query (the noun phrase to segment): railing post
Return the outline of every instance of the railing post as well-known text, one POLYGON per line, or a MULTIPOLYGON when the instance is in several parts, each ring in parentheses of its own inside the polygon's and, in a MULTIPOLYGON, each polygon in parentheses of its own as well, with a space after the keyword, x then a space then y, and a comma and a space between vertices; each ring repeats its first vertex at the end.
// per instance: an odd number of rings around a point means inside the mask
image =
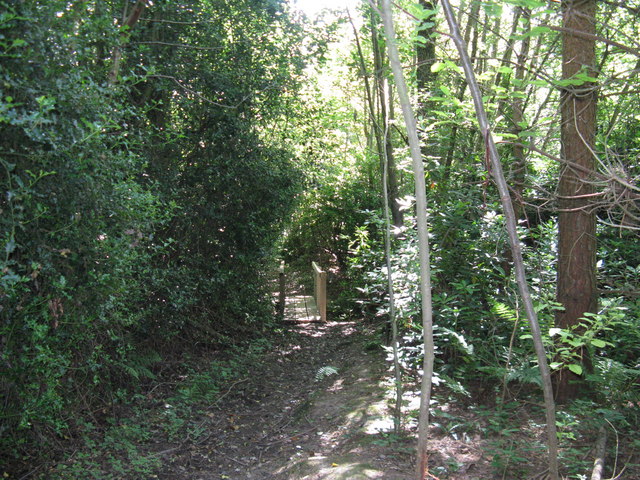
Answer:
POLYGON ((312 266, 314 274, 314 294, 321 321, 325 322, 327 319, 326 313, 327 303, 327 299, 326 284, 327 274, 318 266, 316 262, 312 262, 312 266))
POLYGON ((286 262, 282 261, 279 270, 279 290, 278 309, 278 313, 281 318, 284 318, 285 308, 286 297, 285 288, 285 263, 286 262))

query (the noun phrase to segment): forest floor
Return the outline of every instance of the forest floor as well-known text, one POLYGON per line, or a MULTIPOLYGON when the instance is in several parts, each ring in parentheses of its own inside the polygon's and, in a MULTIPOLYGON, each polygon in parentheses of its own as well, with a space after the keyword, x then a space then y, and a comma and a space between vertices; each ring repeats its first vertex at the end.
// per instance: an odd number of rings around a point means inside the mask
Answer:
MULTIPOLYGON (((127 406, 117 420, 111 416, 95 425, 70 457, 49 466, 41 465, 25 475, 12 475, 6 478, 131 480, 348 480, 371 479, 404 480, 413 479, 419 385, 415 381, 405 384, 403 435, 394 435, 391 408, 394 402, 391 365, 376 329, 364 321, 325 322, 285 322, 282 331, 256 352, 241 352, 242 365, 231 363, 227 370, 246 372, 219 383, 213 395, 207 396, 210 380, 207 371, 220 370, 219 358, 199 357, 200 371, 181 372, 179 368, 168 366, 171 374, 140 398, 138 407, 127 406)), ((543 428, 534 421, 535 429, 524 432, 513 426, 526 424, 529 409, 507 410, 498 423, 494 408, 477 408, 458 394, 452 394, 449 387, 436 387, 430 433, 430 478, 444 480, 532 479, 543 478, 530 473, 543 471, 540 461, 545 452, 531 449, 523 456, 519 446, 532 444, 532 435, 541 437, 543 428), (503 438, 503 444, 495 444, 496 435, 503 438)))
MULTIPOLYGON (((249 376, 231 384, 218 406, 201 413, 210 433, 197 440, 184 442, 177 446, 163 445, 158 453, 164 458, 162 472, 157 478, 169 480, 249 479, 300 480, 384 479, 396 480, 413 478, 414 425, 403 438, 393 434, 390 413, 391 395, 389 366, 384 352, 362 326, 352 322, 293 323, 282 342, 277 345, 254 366, 249 376)), ((439 465, 444 478, 464 480, 493 478, 494 472, 478 438, 456 441, 447 432, 434 444, 432 462, 439 465)))
POLYGON ((389 425, 383 381, 387 378, 383 351, 366 352, 366 339, 353 322, 307 323, 291 324, 288 334, 252 370, 249 376, 231 385, 223 401, 204 414, 218 419, 215 428, 208 437, 166 454, 161 479, 355 479, 364 478, 410 479, 412 465, 410 445, 390 439, 386 433, 389 425))
MULTIPOLYGON (((226 359, 205 353, 190 360, 199 366, 185 371, 180 362, 166 367, 169 374, 139 398, 137 407, 126 403, 115 420, 112 414, 88 429, 92 431, 72 455, 48 467, 38 466, 29 473, 14 478, 61 479, 92 478, 103 480, 137 479, 180 480, 349 480, 367 479, 408 480, 413 478, 419 395, 416 371, 403 387, 403 435, 394 434, 391 412, 394 401, 393 375, 387 352, 380 343, 380 333, 367 321, 311 322, 305 305, 307 320, 301 315, 286 319, 280 332, 253 350, 251 346, 226 359)), ((430 478, 443 480, 544 479, 544 417, 541 407, 532 402, 510 402, 497 409, 494 392, 482 392, 483 379, 479 378, 474 392, 457 391, 453 380, 434 386, 429 445, 430 478)))
MULTIPOLYGON (((219 480, 305 480, 412 479, 416 438, 417 384, 412 382, 405 384, 403 436, 393 435, 391 407, 393 403, 392 374, 386 352, 380 345, 378 332, 365 322, 330 322, 291 322, 257 354, 245 353, 250 362, 243 367, 244 374, 232 376, 207 401, 191 402, 188 411, 177 405, 175 390, 185 391, 178 377, 197 377, 198 372, 178 376, 169 389, 157 388, 143 396, 141 409, 135 422, 122 417, 110 430, 99 428, 91 443, 103 442, 101 448, 88 453, 86 446, 56 465, 18 478, 59 479, 94 478, 100 479, 219 480)), ((544 431, 542 410, 528 402, 497 407, 473 403, 468 395, 452 392, 451 386, 435 386, 430 433, 430 478, 443 480, 544 479, 544 431)), ((200 361, 204 372, 210 365, 204 356, 200 361)), ((188 395, 193 396, 194 391, 192 382, 188 395)), ((476 400, 481 392, 473 392, 476 400)))

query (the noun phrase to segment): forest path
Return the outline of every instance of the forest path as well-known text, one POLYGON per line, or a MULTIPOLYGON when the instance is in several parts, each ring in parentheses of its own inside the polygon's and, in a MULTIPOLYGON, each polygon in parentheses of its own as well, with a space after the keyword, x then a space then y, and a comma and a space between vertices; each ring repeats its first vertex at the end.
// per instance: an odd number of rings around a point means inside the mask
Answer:
POLYGON ((169 449, 163 460, 164 468, 159 478, 192 480, 235 479, 328 480, 381 478, 395 480, 411 478, 411 462, 410 445, 389 441, 390 419, 387 414, 384 381, 387 368, 382 350, 367 351, 371 340, 356 323, 348 322, 301 322, 289 323, 288 334, 254 366, 249 376, 233 383, 217 407, 202 413, 203 417, 215 418, 215 428, 202 440, 187 443, 175 450, 169 449))

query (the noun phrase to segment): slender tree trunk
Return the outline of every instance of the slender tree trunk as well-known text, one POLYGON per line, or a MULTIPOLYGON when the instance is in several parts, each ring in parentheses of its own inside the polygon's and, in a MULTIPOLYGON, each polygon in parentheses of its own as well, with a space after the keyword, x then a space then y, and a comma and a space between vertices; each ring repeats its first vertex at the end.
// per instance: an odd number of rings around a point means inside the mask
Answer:
MULTIPOLYGON (((464 42, 466 46, 472 43, 472 52, 471 59, 472 65, 475 61, 475 53, 477 46, 478 26, 480 11, 480 1, 476 0, 472 0, 467 23, 464 29, 464 42)), ((443 178, 439 190, 440 195, 446 194, 453 164, 454 158, 454 154, 458 141, 459 126, 456 123, 452 128, 446 155, 445 154, 443 169, 443 178)), ((462 81, 458 89, 456 97, 462 102, 467 88, 467 83, 462 81)), ((462 12, 459 12, 459 17, 462 18, 462 12)))
MULTIPOLYGON (((596 129, 596 88, 592 82, 564 87, 561 93, 561 134, 563 166, 561 170, 558 189, 559 203, 558 275, 557 300, 565 308, 556 314, 556 325, 561 328, 572 328, 579 324, 585 313, 595 313, 597 308, 596 267, 596 223, 595 214, 589 203, 589 195, 595 191, 590 182, 595 165, 594 145, 596 129)), ((596 0, 563 0, 563 60, 562 79, 570 79, 580 73, 595 77, 595 22, 596 0)), ((556 391, 557 399, 561 404, 577 397, 580 377, 564 368, 556 380, 556 391)), ((586 351, 575 352, 586 362, 586 351)))
MULTIPOLYGON (((122 41, 127 37, 129 33, 126 29, 131 30, 138 21, 144 10, 147 5, 147 0, 138 0, 135 4, 131 12, 127 15, 126 7, 123 16, 122 29, 120 37, 122 41)), ((111 86, 117 82, 122 56, 121 46, 115 46, 113 54, 112 67, 109 73, 108 82, 111 86)))
MULTIPOLYGON (((419 0, 420 4, 424 10, 434 12, 425 21, 426 25, 422 25, 418 33, 423 39, 416 45, 416 58, 417 62, 416 73, 416 81, 418 93, 418 112, 423 122, 420 128, 424 131, 421 146, 423 161, 427 162, 428 170, 436 163, 439 151, 438 145, 434 139, 434 132, 430 129, 430 124, 435 121, 432 112, 434 105, 432 98, 434 91, 437 74, 432 71, 432 67, 436 61, 436 43, 433 37, 436 29, 436 17, 435 8, 438 0, 419 0)), ((435 178, 436 183, 441 183, 441 179, 435 178)))
MULTIPOLYGON (((512 180, 512 198, 515 214, 518 220, 524 211, 523 193, 525 185, 526 169, 526 154, 524 144, 518 141, 513 147, 513 154, 514 160, 511 166, 510 176, 512 180)), ((515 74, 518 83, 515 89, 516 93, 522 92, 523 88, 522 86, 526 71, 525 72, 527 58, 530 46, 530 35, 525 35, 521 42, 519 51, 517 55, 517 62, 515 74)), ((513 98, 512 109, 512 115, 513 133, 517 139, 523 130, 524 112, 524 101, 521 96, 517 95, 513 98)), ((523 7, 518 7, 517 21, 523 19, 525 33, 529 33, 530 25, 531 10, 523 7)))
MULTIPOLYGON (((523 142, 519 141, 512 145, 513 160, 508 167, 509 171, 508 176, 511 181, 511 194, 514 211, 517 221, 523 215, 524 211, 523 193, 525 185, 526 165, 526 157, 525 146, 523 142)), ((520 44, 520 49, 517 55, 515 77, 519 81, 516 86, 510 87, 519 93, 523 91, 522 81, 525 75, 526 62, 530 44, 530 35, 525 35, 520 44)), ((515 95, 511 103, 511 130, 517 139, 524 129, 522 123, 524 119, 524 99, 519 95, 515 95)), ((525 33, 530 29, 530 10, 522 7, 517 7, 514 16, 511 32, 510 39, 515 35, 521 22, 521 18, 524 19, 523 26, 525 33)), ((503 253, 502 266, 507 278, 511 272, 512 256, 509 247, 503 253)), ((516 40, 511 40, 508 45, 502 60, 502 66, 508 66, 511 62, 511 57, 515 49, 516 40)), ((498 111, 508 110, 505 99, 499 103, 498 111)), ((498 73, 495 84, 499 85, 501 81, 501 74, 498 73)), ((509 88, 508 81, 504 81, 505 88, 509 88)))
POLYGON ((375 100, 370 83, 369 76, 366 66, 357 28, 353 22, 351 17, 349 14, 349 20, 353 30, 361 70, 361 74, 363 77, 365 89, 364 91, 367 107, 368 116, 370 121, 371 128, 376 145, 376 149, 380 162, 381 167, 384 161, 384 150, 382 129, 378 120, 378 117, 375 106, 375 100))
POLYGON ((455 43, 461 57, 461 61, 473 100, 481 133, 485 143, 488 160, 491 164, 492 174, 499 192, 503 210, 516 273, 516 278, 523 304, 531 330, 543 386, 547 427, 548 456, 549 474, 551 480, 558 480, 557 442, 555 408, 550 374, 540 328, 536 312, 534 308, 526 277, 520 241, 518 236, 516 219, 507 183, 503 171, 497 148, 493 139, 483 102, 481 93, 466 46, 455 19, 449 0, 441 0, 444 12, 448 22, 452 38, 455 43))
POLYGON ((434 357, 430 260, 427 217, 426 186, 416 121, 410 101, 407 87, 400 60, 395 38, 394 26, 391 11, 390 0, 382 0, 382 16, 387 42, 389 58, 393 72, 405 122, 410 146, 415 184, 416 210, 419 251, 421 300, 424 343, 424 360, 420 404, 416 478, 422 480, 426 477, 428 466, 427 444, 434 357))
MULTIPOLYGON (((385 151, 383 166, 383 202, 385 225, 385 258, 387 270, 388 297, 389 299, 389 320, 391 324, 392 338, 393 359, 395 378, 395 393, 396 391, 394 418, 394 433, 400 434, 402 422, 402 399, 403 395, 402 376, 402 372, 399 357, 398 332, 398 325, 395 307, 395 300, 391 259, 391 225, 389 215, 390 206, 387 183, 388 167, 388 158, 385 151)), ((389 119, 385 119, 385 136, 388 135, 389 123, 389 119)))
MULTIPOLYGON (((387 164, 387 193, 392 216, 392 220, 395 227, 400 228, 404 222, 404 217, 403 213, 400 209, 399 198, 399 189, 397 177, 397 172, 389 128, 384 128, 383 137, 384 152, 380 152, 381 161, 384 158, 387 164)), ((392 95, 385 95, 385 86, 387 83, 385 74, 384 49, 384 42, 379 42, 379 33, 374 22, 374 17, 372 11, 371 20, 371 36, 374 59, 374 75, 377 95, 380 107, 380 111, 383 122, 389 118, 388 111, 391 107, 387 102, 387 97, 392 102, 392 95)), ((389 93, 392 89, 389 85, 389 93)))
POLYGON ((401 407, 402 403, 402 376, 398 348, 398 333, 391 265, 391 229, 389 217, 389 212, 391 208, 388 187, 388 158, 386 149, 382 148, 382 138, 389 138, 389 118, 383 118, 384 132, 382 132, 376 116, 375 107, 357 30, 350 16, 348 16, 354 32, 360 65, 365 81, 365 95, 378 152, 382 157, 382 183, 383 205, 385 224, 385 258, 387 269, 387 273, 389 304, 389 320, 391 325, 394 368, 396 383, 396 400, 394 416, 394 430, 398 435, 401 429, 402 417, 401 407))

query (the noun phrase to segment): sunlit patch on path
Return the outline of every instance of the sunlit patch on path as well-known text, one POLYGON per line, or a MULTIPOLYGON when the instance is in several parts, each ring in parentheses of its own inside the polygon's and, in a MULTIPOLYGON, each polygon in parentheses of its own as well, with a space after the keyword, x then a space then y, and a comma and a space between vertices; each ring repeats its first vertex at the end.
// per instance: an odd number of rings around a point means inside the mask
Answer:
POLYGON ((314 297, 305 295, 296 295, 286 298, 284 320, 287 322, 303 323, 310 322, 319 322, 321 319, 314 297))

